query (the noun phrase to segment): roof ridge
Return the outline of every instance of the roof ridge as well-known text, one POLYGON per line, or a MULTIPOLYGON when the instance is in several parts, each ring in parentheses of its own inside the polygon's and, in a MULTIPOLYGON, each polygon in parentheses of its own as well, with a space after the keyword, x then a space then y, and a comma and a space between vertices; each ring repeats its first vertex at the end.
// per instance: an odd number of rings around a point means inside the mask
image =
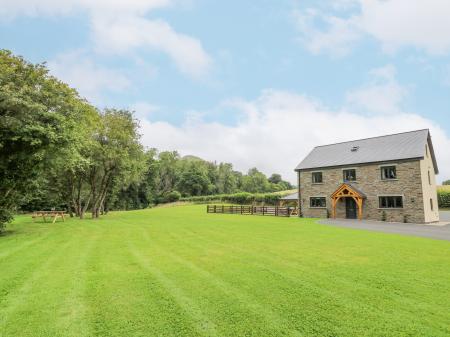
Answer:
POLYGON ((372 139, 381 138, 398 135, 404 134, 417 132, 422 131, 428 131, 429 133, 429 129, 427 128, 423 129, 421 129, 409 131, 402 132, 391 134, 364 138, 347 141, 340 142, 328 144, 320 145, 313 147, 316 148, 330 146, 340 144, 350 143, 358 141, 367 140, 372 139))

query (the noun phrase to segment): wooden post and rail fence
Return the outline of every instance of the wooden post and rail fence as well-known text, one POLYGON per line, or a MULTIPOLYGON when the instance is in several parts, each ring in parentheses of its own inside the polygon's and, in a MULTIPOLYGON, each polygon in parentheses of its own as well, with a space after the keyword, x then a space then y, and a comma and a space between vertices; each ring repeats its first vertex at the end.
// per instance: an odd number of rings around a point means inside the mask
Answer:
POLYGON ((207 205, 207 213, 235 214, 248 215, 278 216, 285 217, 295 216, 298 215, 298 209, 295 207, 264 206, 240 205, 242 206, 232 205, 231 206, 225 205, 207 205))

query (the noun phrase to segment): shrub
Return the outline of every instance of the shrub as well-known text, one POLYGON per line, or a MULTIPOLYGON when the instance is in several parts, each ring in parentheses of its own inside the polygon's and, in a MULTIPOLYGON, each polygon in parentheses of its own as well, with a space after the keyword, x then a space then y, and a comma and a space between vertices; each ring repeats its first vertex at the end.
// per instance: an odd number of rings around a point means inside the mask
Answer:
POLYGON ((8 222, 12 221, 13 217, 12 213, 9 210, 5 209, 0 209, 0 233, 2 232, 8 222))
POLYGON ((438 189, 438 204, 439 208, 450 208, 450 189, 438 189))
POLYGON ((168 193, 164 196, 164 201, 167 202, 175 202, 180 200, 181 196, 181 194, 177 191, 172 191, 168 193))

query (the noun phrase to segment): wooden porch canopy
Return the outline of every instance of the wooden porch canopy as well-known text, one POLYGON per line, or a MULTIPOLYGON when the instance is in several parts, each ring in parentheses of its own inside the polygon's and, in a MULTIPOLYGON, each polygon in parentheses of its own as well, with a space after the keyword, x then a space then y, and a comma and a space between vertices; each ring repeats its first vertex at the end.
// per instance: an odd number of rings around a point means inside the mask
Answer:
POLYGON ((342 198, 353 198, 357 204, 358 210, 358 219, 362 220, 362 215, 363 201, 366 197, 363 193, 349 183, 344 183, 331 195, 332 205, 332 217, 335 218, 336 216, 336 206, 338 201, 342 198))

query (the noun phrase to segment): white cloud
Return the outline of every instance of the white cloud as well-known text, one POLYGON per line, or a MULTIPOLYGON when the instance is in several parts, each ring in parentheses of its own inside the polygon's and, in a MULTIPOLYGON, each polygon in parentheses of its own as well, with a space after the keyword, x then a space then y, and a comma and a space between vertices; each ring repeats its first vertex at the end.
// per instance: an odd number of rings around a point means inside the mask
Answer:
POLYGON ((130 110, 134 111, 136 117, 140 119, 146 119, 151 118, 154 113, 160 110, 160 107, 156 105, 148 103, 149 102, 136 102, 136 103, 131 106, 130 105, 130 110))
POLYGON ((379 41, 384 51, 390 53, 404 47, 413 47, 424 50, 431 54, 442 54, 450 52, 450 19, 450 2, 443 0, 353 0, 357 10, 353 10, 345 18, 341 15, 324 13, 323 11, 310 9, 299 15, 297 10, 296 15, 302 37, 307 47, 314 52, 331 52, 335 54, 342 54, 342 50, 347 52, 358 39, 365 35, 370 36, 379 41), (321 17, 323 21, 321 25, 314 18, 321 17))
POLYGON ((59 55, 53 60, 48 63, 51 74, 57 77, 67 83, 72 87, 77 89, 80 95, 97 104, 102 102, 102 94, 106 91, 115 92, 119 92, 130 87, 131 83, 127 76, 116 70, 109 69, 95 64, 83 51, 74 51, 69 53, 59 55))
POLYGON ((87 12, 90 18, 90 23, 92 31, 92 39, 96 44, 96 49, 100 51, 128 54, 138 49, 145 48, 160 51, 168 55, 182 72, 195 78, 203 78, 210 71, 212 60, 198 39, 176 32, 166 21, 146 18, 147 13, 156 8, 171 6, 171 0, 67 0, 62 1, 52 0, 20 0, 14 1, 0 0, 0 15, 5 18, 11 18, 22 15, 34 16, 43 15, 57 16, 74 14, 78 12, 87 12))
POLYGON ((358 27, 356 18, 345 19, 335 16, 325 14, 317 10, 309 9, 303 12, 296 10, 294 15, 298 29, 301 35, 300 39, 309 51, 316 54, 324 51, 336 56, 343 56, 349 53, 354 42, 358 41, 361 37, 361 33, 358 27), (319 24, 325 25, 328 29, 324 30, 316 29, 319 24))
POLYGON ((211 66, 212 62, 209 56, 203 49, 201 44, 198 40, 183 34, 177 33, 167 22, 160 20, 150 20, 140 17, 132 15, 133 16, 117 17, 113 16, 109 17, 99 17, 93 23, 94 38, 96 42, 97 49, 103 52, 128 53, 133 49, 143 47, 148 47, 165 52, 175 63, 181 72, 196 78, 202 78, 207 74, 211 66))
POLYGON ((391 65, 388 65, 383 67, 374 69, 369 73, 372 77, 370 82, 362 87, 351 91, 347 94, 346 99, 348 104, 355 107, 358 111, 382 114, 386 114, 401 113, 401 103, 407 95, 407 90, 397 82, 395 77, 396 71, 395 67, 391 65))
POLYGON ((261 169, 267 174, 278 172, 295 183, 295 175, 293 170, 298 163, 314 146, 342 141, 430 127, 443 178, 450 177, 450 156, 447 150, 450 146, 450 139, 436 123, 418 115, 402 112, 391 115, 375 114, 364 116, 349 112, 345 109, 334 111, 323 106, 318 102, 299 94, 273 90, 266 90, 255 101, 235 101, 231 103, 245 116, 235 125, 231 126, 213 122, 207 122, 202 119, 188 120, 181 126, 176 126, 166 122, 153 122, 149 120, 142 120, 143 141, 145 145, 163 150, 178 150, 183 154, 194 154, 209 160, 227 161, 235 164, 237 169, 244 170, 255 166, 261 169))

